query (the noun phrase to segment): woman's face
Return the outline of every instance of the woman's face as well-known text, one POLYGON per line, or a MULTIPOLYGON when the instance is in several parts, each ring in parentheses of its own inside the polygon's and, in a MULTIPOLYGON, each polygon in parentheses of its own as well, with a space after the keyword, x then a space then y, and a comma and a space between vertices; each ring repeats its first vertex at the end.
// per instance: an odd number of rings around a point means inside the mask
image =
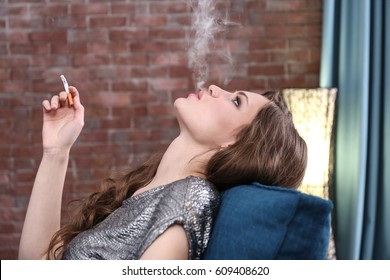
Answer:
POLYGON ((197 94, 191 94, 186 98, 180 98, 175 101, 176 112, 180 127, 182 133, 188 133, 194 140, 203 145, 206 145, 211 148, 225 147, 235 142, 236 136, 241 129, 252 121, 262 107, 270 101, 260 94, 243 91, 239 91, 232 93, 224 90, 214 85, 208 87, 208 91, 201 91, 197 94))

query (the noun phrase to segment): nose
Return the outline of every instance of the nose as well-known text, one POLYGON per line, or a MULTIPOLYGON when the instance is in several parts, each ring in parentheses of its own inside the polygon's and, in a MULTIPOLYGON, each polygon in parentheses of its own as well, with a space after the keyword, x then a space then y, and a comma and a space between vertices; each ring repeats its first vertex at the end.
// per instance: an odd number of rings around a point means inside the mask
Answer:
POLYGON ((208 89, 209 94, 213 97, 220 97, 220 96, 228 94, 228 92, 215 85, 210 85, 208 89))

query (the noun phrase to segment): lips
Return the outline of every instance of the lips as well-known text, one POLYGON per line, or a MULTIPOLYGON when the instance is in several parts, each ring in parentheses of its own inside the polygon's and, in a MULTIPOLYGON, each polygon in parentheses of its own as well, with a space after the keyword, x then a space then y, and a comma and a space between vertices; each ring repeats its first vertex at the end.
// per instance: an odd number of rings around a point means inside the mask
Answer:
POLYGON ((198 98, 201 99, 204 94, 206 94, 206 92, 204 91, 200 91, 198 94, 198 98))
POLYGON ((189 96, 191 96, 195 97, 200 100, 202 97, 202 96, 206 94, 206 91, 200 91, 200 92, 196 94, 194 93, 190 93, 189 96))
POLYGON ((190 93, 189 96, 192 96, 198 99, 199 99, 199 96, 198 95, 194 93, 190 93))

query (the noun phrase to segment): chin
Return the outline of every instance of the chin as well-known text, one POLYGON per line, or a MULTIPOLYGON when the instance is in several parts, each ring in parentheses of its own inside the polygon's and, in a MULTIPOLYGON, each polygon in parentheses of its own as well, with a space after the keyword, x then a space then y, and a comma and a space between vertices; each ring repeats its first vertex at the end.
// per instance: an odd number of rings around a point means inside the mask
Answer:
POLYGON ((184 108, 184 104, 183 104, 185 100, 182 100, 185 98, 177 98, 174 102, 173 104, 174 112, 176 116, 176 118, 180 118, 181 112, 182 110, 186 110, 184 108))
POLYGON ((177 108, 181 106, 180 102, 181 103, 182 103, 182 99, 184 98, 178 98, 174 101, 173 106, 175 109, 175 110, 179 109, 177 108))
POLYGON ((179 98, 178 98, 174 101, 173 105, 176 110, 180 110, 185 108, 186 107, 188 102, 187 98, 181 97, 179 98))

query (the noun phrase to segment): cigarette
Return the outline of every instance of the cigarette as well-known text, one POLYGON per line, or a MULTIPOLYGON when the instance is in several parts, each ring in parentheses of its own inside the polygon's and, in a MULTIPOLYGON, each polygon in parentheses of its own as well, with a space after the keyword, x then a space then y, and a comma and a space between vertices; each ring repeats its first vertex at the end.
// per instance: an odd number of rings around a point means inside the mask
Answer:
POLYGON ((65 90, 66 91, 69 104, 69 106, 73 106, 74 103, 73 100, 72 96, 69 91, 69 87, 66 79, 64 75, 61 75, 60 77, 63 83, 65 90))

